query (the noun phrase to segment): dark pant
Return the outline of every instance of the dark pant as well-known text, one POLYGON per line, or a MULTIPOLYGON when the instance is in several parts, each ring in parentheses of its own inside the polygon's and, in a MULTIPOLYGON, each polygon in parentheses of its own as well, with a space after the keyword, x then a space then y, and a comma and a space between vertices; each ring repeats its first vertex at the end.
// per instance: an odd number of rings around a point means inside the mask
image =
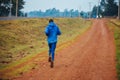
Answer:
POLYGON ((56 46, 56 42, 54 43, 48 43, 49 49, 49 56, 52 57, 52 61, 54 61, 55 50, 56 46))

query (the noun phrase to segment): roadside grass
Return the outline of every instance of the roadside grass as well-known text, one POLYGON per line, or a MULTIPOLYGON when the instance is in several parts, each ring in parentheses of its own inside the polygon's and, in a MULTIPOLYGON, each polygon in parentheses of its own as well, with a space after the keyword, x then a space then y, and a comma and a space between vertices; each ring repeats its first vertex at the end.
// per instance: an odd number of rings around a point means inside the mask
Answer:
MULTIPOLYGON (((42 61, 45 57, 38 56, 43 53, 46 57, 48 48, 47 46, 46 35, 45 37, 44 30, 45 28, 48 23, 49 18, 31 18, 29 19, 10 20, 4 21, 0 21, 0 79, 2 78, 6 79, 17 76, 21 75, 25 72, 31 69, 33 69, 37 67, 37 63, 33 63, 32 60, 33 57, 34 59, 35 62, 40 61, 42 61), (15 67, 19 65, 24 63, 24 65, 22 66, 18 66, 21 68, 17 68, 15 67), (12 70, 13 69, 15 70, 12 70)), ((58 25, 62 32, 62 34, 59 38, 57 51, 60 50, 65 47, 69 46, 79 35, 83 33, 89 29, 91 24, 92 24, 91 21, 78 18, 54 18, 55 23, 58 25)))
POLYGON ((110 28, 114 33, 115 40, 116 46, 116 58, 117 64, 116 65, 118 77, 118 80, 120 80, 120 20, 115 19, 111 19, 113 20, 110 20, 109 26, 110 24, 110 28))

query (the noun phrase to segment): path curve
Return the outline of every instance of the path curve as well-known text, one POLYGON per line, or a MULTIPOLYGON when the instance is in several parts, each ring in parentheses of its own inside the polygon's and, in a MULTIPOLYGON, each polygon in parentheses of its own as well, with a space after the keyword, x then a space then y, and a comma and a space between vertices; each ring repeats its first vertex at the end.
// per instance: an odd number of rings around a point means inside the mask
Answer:
POLYGON ((70 46, 61 50, 62 51, 57 52, 56 56, 55 57, 55 66, 52 70, 52 68, 50 68, 50 65, 47 60, 39 63, 39 68, 33 70, 27 73, 25 73, 21 76, 13 79, 14 80, 117 80, 116 68, 115 55, 115 46, 113 34, 108 28, 106 24, 106 20, 100 19, 102 20, 93 20, 93 24, 90 30, 84 34, 70 46))

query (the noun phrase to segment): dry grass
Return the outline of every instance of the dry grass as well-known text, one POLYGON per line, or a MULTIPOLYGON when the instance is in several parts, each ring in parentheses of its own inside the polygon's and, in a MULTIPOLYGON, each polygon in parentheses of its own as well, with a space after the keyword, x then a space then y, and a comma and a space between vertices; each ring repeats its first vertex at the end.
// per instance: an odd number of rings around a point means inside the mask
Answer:
MULTIPOLYGON (((33 19, 26 19, 14 20, 0 21, 0 66, 0 71, 11 68, 24 62, 28 60, 36 55, 37 55, 43 52, 48 50, 46 39, 46 35, 45 37, 44 30, 45 28, 48 23, 49 18, 35 18, 33 19)), ((76 37, 84 32, 90 27, 91 23, 90 21, 85 20, 78 18, 55 18, 54 20, 60 28, 62 32, 62 35, 59 37, 58 46, 62 44, 62 45, 64 44, 65 45, 60 48, 62 48, 66 47, 67 43, 66 42, 74 40, 76 37)), ((17 70, 10 74, 11 73, 6 73, 11 75, 16 74, 20 72, 24 72, 23 68, 24 69, 25 69, 25 72, 28 67, 28 65, 26 65, 26 68, 25 66, 18 70, 17 70)), ((35 65, 31 64, 29 65, 33 65, 33 66, 35 65)))

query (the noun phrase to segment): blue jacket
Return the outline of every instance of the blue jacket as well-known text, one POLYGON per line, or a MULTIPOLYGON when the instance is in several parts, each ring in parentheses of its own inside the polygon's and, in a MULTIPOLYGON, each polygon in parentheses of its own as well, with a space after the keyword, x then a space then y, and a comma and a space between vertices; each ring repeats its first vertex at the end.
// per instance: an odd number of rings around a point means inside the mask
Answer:
POLYGON ((57 36, 62 34, 61 33, 61 32, 57 25, 53 22, 50 22, 46 28, 45 31, 45 35, 46 33, 48 43, 52 43, 57 42, 57 36))

